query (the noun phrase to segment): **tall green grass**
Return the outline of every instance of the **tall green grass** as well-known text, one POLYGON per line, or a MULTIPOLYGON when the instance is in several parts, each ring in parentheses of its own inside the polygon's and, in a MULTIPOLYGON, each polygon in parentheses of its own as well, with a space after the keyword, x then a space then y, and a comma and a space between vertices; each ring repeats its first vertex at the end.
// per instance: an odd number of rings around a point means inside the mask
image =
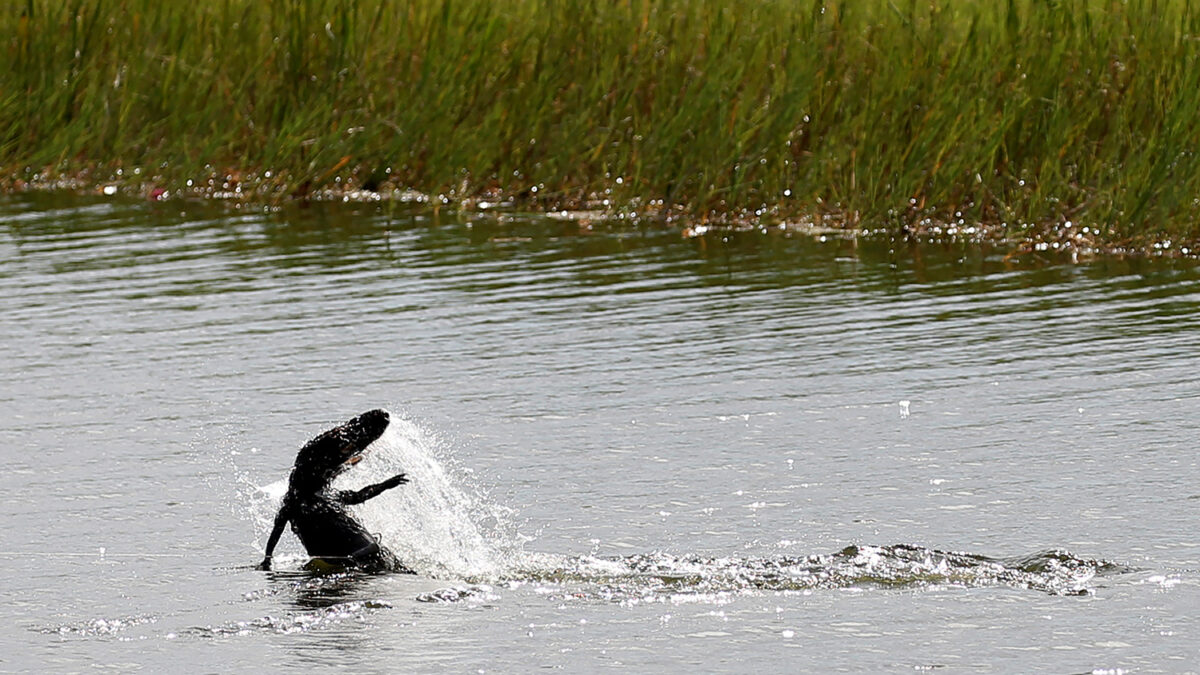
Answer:
POLYGON ((1069 221, 1110 243, 1200 236, 1200 12, 1184 0, 835 1, 557 0, 278 0, 22 0, 0 6, 0 164, 19 181, 33 174, 106 176, 135 167, 170 188, 208 173, 254 173, 260 190, 299 194, 328 185, 398 186, 457 197, 503 195, 551 206, 577 206, 606 198, 619 208, 664 204, 703 219, 824 217, 847 223, 901 228, 963 222, 1045 232, 1069 221))

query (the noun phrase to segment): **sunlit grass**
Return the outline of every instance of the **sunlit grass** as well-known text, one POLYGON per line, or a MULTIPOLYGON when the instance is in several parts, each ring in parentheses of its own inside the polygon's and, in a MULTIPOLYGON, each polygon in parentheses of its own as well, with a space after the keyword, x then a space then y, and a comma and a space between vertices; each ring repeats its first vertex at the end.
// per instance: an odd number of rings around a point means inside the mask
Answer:
POLYGON ((280 1, 28 0, 0 5, 0 165, 21 181, 33 174, 110 176, 119 168, 170 187, 213 173, 252 172, 276 195, 303 193, 328 185, 393 186, 458 197, 505 195, 553 206, 576 206, 606 198, 620 209, 664 203, 697 217, 829 218, 841 223, 897 228, 953 223, 1003 225, 1014 235, 1073 223, 1110 243, 1198 237, 1200 217, 1200 13, 1182 0, 865 1, 855 2, 686 1, 296 0, 280 1))

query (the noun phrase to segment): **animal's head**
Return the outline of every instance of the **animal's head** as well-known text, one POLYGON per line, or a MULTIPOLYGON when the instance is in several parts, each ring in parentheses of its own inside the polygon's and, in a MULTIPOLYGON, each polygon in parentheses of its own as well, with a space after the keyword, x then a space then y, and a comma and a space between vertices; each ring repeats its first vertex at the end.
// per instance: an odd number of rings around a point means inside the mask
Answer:
POLYGON ((380 408, 362 414, 339 426, 325 432, 308 442, 298 453, 290 479, 293 486, 311 489, 320 489, 362 459, 362 455, 366 448, 383 434, 390 422, 390 414, 380 408))

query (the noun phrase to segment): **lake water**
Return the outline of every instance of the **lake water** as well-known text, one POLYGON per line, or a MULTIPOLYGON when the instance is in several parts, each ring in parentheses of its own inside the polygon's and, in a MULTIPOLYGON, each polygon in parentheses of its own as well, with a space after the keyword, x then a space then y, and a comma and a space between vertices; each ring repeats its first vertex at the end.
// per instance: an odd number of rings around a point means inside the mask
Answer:
POLYGON ((1197 460, 1200 275, 1193 263, 1161 260, 1014 260, 987 246, 828 239, 777 232, 682 238, 677 229, 495 214, 438 217, 418 209, 336 204, 274 213, 199 203, 150 203, 37 195, 0 198, 0 439, 4 443, 0 672, 305 672, 328 666, 365 672, 694 671, 717 672, 1179 673, 1200 671, 1200 467, 1197 460), (365 505, 359 516, 419 574, 312 574, 292 533, 284 534, 274 573, 256 571, 273 509, 298 447, 325 429, 375 406, 390 409, 396 421, 345 482, 356 486, 404 470, 414 481, 365 505))

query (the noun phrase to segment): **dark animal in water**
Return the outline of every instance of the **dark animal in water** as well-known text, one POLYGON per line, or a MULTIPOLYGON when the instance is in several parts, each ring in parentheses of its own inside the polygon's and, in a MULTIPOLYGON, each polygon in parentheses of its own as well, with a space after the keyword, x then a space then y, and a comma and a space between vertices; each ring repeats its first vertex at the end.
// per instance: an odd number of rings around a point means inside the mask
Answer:
POLYGON ((292 529, 311 557, 330 563, 376 570, 408 571, 391 551, 383 547, 349 511, 347 506, 361 503, 408 481, 404 473, 358 490, 333 490, 331 484, 335 478, 361 460, 366 448, 383 434, 390 422, 389 413, 383 410, 371 410, 319 435, 300 449, 290 476, 287 492, 283 499, 266 546, 265 556, 258 568, 269 571, 274 549, 286 524, 291 523, 292 529))

